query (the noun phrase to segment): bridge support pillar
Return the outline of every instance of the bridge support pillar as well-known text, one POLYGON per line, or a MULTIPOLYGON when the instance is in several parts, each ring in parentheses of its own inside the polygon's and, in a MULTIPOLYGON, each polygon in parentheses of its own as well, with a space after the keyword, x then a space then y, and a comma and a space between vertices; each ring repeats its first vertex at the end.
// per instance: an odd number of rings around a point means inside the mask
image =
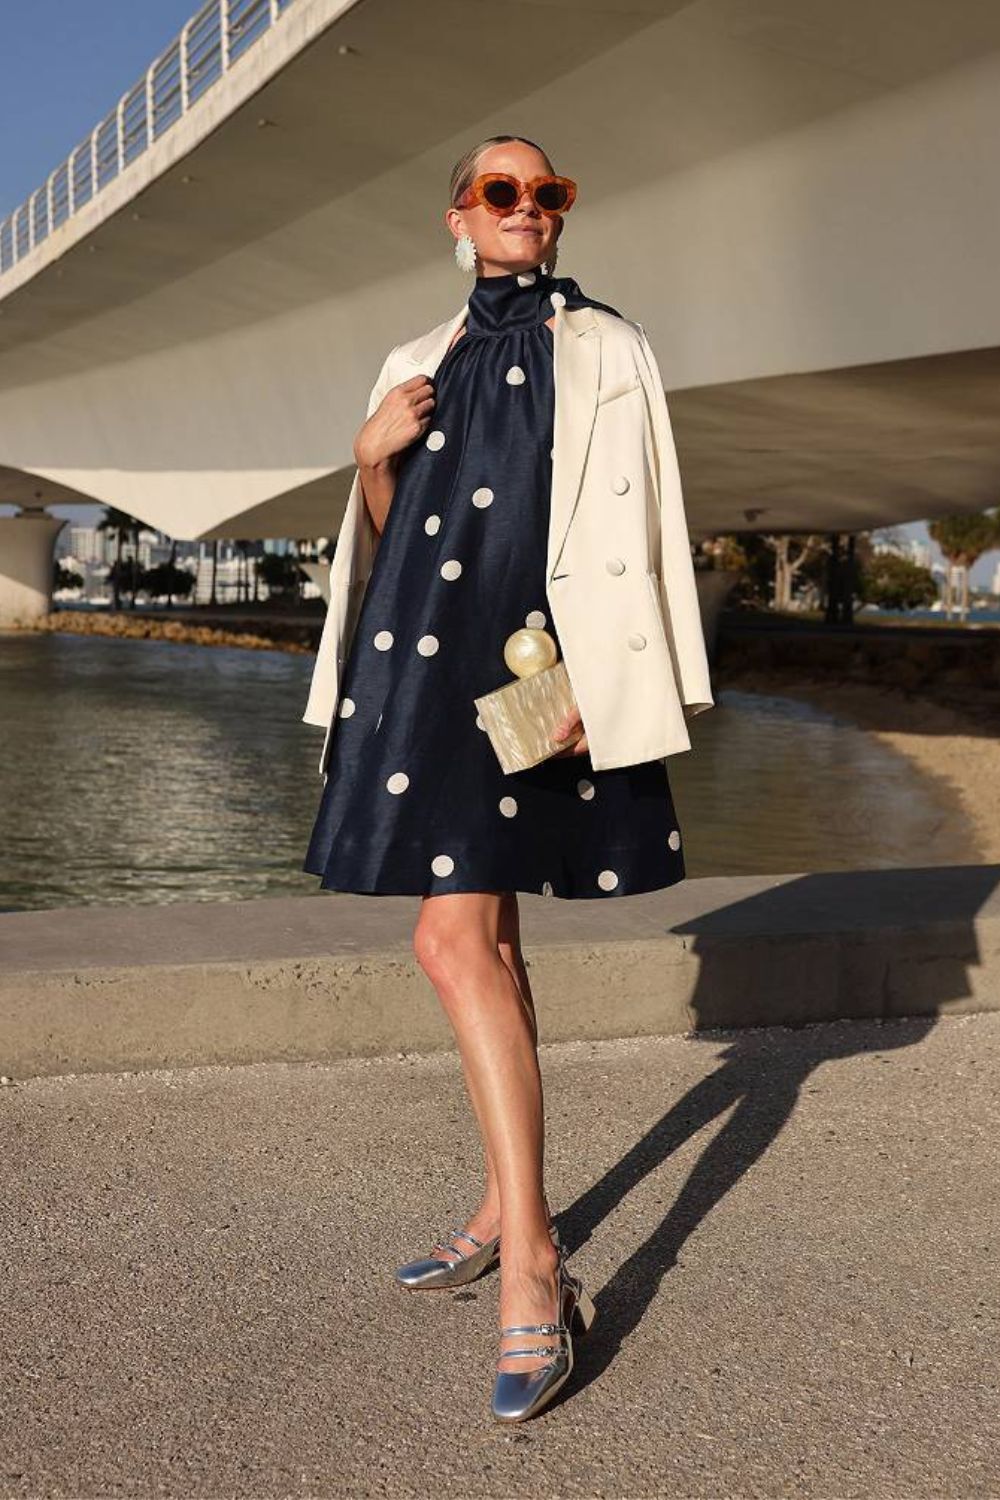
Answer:
POLYGON ((66 522, 49 514, 42 507, 25 508, 15 517, 0 518, 0 627, 32 623, 51 609, 54 546, 56 538, 66 522))
POLYGON ((834 532, 829 534, 830 547, 827 569, 827 600, 825 614, 825 623, 851 625, 854 618, 854 594, 857 581, 855 554, 855 533, 847 533, 846 550, 842 551, 840 533, 834 532))

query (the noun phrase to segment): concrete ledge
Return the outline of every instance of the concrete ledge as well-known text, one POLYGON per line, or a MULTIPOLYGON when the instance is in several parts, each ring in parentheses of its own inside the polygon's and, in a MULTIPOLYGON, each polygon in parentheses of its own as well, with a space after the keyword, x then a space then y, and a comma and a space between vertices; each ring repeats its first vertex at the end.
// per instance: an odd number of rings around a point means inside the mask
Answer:
MULTIPOLYGON (((301 898, 124 908, 85 908, 0 915, 1 1071, 17 1076, 272 1060, 327 1060, 354 1055, 451 1049, 453 1037, 411 947, 420 899, 313 894, 301 898)), ((666 1034, 713 1028, 1000 1010, 1000 866, 970 866, 693 880, 649 895, 575 902, 521 895, 522 934, 544 1042, 666 1034)))

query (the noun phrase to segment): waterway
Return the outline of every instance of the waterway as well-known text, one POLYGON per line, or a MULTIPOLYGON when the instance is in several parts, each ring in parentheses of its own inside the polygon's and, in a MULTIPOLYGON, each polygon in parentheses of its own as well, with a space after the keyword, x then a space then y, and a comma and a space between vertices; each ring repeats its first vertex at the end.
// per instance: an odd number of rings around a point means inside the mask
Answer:
MULTIPOLYGON (((269 896, 318 894, 318 882, 300 869, 323 784, 317 770, 323 730, 301 723, 313 661, 312 655, 63 634, 0 632, 0 910, 48 909, 68 906, 241 900, 269 896)), ((670 757, 667 764, 684 837, 688 876, 799 872, 964 862, 969 856, 970 830, 952 800, 904 758, 835 716, 793 700, 722 689, 714 709, 690 723, 694 751, 670 757)))

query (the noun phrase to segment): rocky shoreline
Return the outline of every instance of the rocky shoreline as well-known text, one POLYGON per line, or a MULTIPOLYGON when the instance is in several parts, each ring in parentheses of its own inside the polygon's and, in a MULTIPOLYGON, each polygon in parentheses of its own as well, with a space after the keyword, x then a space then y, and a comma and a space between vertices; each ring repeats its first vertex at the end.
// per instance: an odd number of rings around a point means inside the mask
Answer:
POLYGON ((229 626, 198 624, 187 618, 172 619, 138 612, 101 612, 61 610, 51 612, 25 628, 44 631, 129 638, 150 639, 207 646, 234 646, 246 649, 278 650, 299 654, 315 653, 322 627, 321 618, 314 624, 300 619, 278 620, 255 620, 250 616, 241 617, 229 626))

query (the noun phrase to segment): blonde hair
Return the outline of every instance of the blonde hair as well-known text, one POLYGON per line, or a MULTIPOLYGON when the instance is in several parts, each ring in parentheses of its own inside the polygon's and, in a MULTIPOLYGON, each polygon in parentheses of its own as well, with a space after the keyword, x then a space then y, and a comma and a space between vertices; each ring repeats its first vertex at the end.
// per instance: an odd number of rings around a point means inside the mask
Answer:
POLYGON ((552 164, 542 147, 527 138, 515 135, 499 135, 483 140, 464 154, 452 170, 450 184, 450 206, 455 207, 476 177, 479 159, 485 151, 493 145, 517 141, 527 144, 540 152, 544 159, 549 172, 555 172, 552 164))

